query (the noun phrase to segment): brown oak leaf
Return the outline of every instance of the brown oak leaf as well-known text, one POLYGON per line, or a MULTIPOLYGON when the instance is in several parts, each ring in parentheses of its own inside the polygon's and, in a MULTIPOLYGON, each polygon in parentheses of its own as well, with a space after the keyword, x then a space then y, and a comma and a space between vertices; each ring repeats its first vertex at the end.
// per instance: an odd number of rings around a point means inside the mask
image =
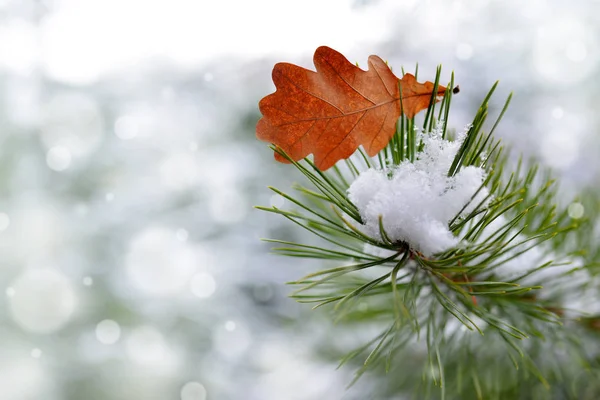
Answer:
MULTIPOLYGON (((388 66, 380 57, 373 55, 368 58, 368 70, 364 71, 350 62, 341 53, 323 45, 315 51, 314 58, 316 72, 288 63, 277 63, 271 75, 277 90, 260 101, 259 108, 263 116, 258 122, 256 132, 258 139, 274 144, 284 150, 295 162, 313 153, 315 166, 321 170, 327 170, 338 161, 350 157, 361 144, 371 158, 384 148, 394 135, 396 123, 402 112, 409 118, 428 107, 434 87, 433 82, 418 83, 413 75, 405 74, 402 79, 397 78, 388 66), (402 101, 400 101, 400 86, 402 90, 402 101)), ((445 93, 445 87, 438 86, 436 100, 445 93)), ((281 162, 289 162, 276 152, 274 157, 281 162)))

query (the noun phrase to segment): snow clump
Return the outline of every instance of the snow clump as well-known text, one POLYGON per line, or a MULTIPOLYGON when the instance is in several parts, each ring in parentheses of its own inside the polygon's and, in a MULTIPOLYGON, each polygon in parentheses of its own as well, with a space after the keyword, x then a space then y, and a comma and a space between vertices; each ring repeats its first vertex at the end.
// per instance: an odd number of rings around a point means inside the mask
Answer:
MULTIPOLYGON (((370 169, 361 173, 348 189, 348 197, 357 207, 364 224, 360 228, 364 233, 381 241, 379 225, 379 216, 381 216, 384 229, 391 241, 405 241, 410 247, 426 256, 441 252, 457 245, 459 241, 448 228, 449 223, 473 197, 484 181, 486 174, 482 168, 472 166, 464 167, 454 176, 448 178, 448 172, 457 153, 466 136, 462 134, 454 141, 443 140, 438 130, 423 138, 424 145, 423 152, 418 153, 417 158, 413 163, 406 161, 390 169, 370 169)), ((490 193, 484 186, 479 192, 476 197, 462 213, 468 213, 484 198, 490 193)))

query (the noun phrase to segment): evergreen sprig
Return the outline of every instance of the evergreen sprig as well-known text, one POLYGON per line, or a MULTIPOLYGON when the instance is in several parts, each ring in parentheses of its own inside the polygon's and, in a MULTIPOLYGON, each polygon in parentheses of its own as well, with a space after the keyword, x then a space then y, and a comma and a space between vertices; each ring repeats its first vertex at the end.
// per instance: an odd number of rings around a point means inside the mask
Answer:
MULTIPOLYGON (((450 178, 467 166, 482 167, 488 174, 480 189, 447 226, 460 241, 460 245, 428 258, 405 243, 391 241, 380 218, 380 238, 370 237, 358 228, 363 222, 357 208, 349 199, 347 193, 350 184, 361 172, 374 167, 387 171, 404 162, 414 162, 424 147, 422 134, 438 130, 446 140, 454 136, 448 126, 454 83, 453 75, 438 106, 433 95, 422 121, 400 117, 395 135, 384 150, 374 158, 368 158, 362 150, 326 172, 319 171, 309 158, 297 163, 276 147, 271 147, 290 162, 308 180, 309 186, 296 184, 294 195, 270 188, 293 205, 292 209, 257 207, 262 210, 282 216, 322 240, 324 245, 312 245, 267 238, 278 246, 272 250, 279 255, 320 259, 338 265, 323 269, 290 283, 298 287, 291 295, 299 302, 314 304, 314 308, 327 306, 340 324, 372 324, 381 328, 380 334, 342 358, 341 365, 361 359, 356 379, 369 369, 399 370, 411 377, 396 382, 401 389, 413 388, 424 396, 442 398, 470 394, 475 398, 506 398, 534 376, 543 388, 563 376, 561 363, 555 360, 551 369, 547 368, 548 344, 560 341, 573 359, 566 370, 579 363, 594 364, 577 345, 576 335, 582 331, 600 330, 599 318, 580 319, 567 317, 559 296, 555 299, 542 295, 549 281, 530 281, 542 271, 557 268, 578 260, 572 269, 597 267, 600 254, 598 250, 586 258, 577 252, 577 247, 588 238, 581 228, 593 229, 581 222, 575 224, 565 208, 556 204, 557 186, 549 172, 543 170, 533 161, 518 160, 515 167, 508 152, 493 135, 511 100, 510 95, 490 129, 486 130, 490 101, 498 83, 493 85, 478 109, 448 172, 450 178), (537 248, 549 256, 538 265, 523 265, 523 274, 506 280, 498 273, 504 266, 537 248), (410 349, 420 342, 427 344, 419 369, 394 366, 400 355, 421 354, 410 349), (516 382, 508 392, 502 384, 507 378, 516 382), (482 201, 477 196, 485 186, 489 193, 482 201)), ((434 86, 439 86, 441 71, 438 67, 434 86)), ((563 279, 550 274, 552 280, 563 279)))

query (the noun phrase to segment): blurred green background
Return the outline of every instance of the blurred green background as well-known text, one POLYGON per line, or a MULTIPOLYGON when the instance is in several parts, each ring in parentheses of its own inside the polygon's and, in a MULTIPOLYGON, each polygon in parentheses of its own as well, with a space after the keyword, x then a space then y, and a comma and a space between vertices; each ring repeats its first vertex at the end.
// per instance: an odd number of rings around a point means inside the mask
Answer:
POLYGON ((311 55, 319 45, 329 45, 363 67, 369 54, 378 54, 396 68, 412 69, 418 61, 420 79, 434 79, 436 64, 444 64, 443 82, 453 69, 462 92, 454 98, 452 126, 460 130, 469 122, 492 83, 500 78, 495 113, 511 90, 516 95, 497 133, 511 146, 551 167, 562 177, 565 197, 600 182, 600 99, 600 2, 547 0, 460 1, 346 0, 289 2, 270 0, 241 1, 168 0, 0 0, 0 281, 5 293, 0 302, 0 398, 10 400, 98 400, 103 399, 262 400, 381 399, 376 383, 368 377, 346 392, 352 368, 335 371, 336 357, 368 332, 333 327, 327 315, 289 301, 284 283, 318 267, 317 263, 272 257, 260 237, 298 238, 299 232, 280 219, 252 210, 252 206, 285 203, 265 186, 289 187, 299 177, 291 167, 274 163, 270 149, 254 139, 258 100, 275 89, 269 77, 274 62, 285 61, 312 68, 311 55))

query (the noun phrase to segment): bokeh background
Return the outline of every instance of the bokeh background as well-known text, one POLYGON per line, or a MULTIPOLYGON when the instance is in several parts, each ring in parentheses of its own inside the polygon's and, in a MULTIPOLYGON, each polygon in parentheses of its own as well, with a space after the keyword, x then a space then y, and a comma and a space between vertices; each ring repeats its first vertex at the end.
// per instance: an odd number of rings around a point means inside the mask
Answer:
POLYGON ((508 145, 554 169, 562 179, 565 197, 599 184, 600 124, 600 0, 467 1, 343 0, 289 2, 272 0, 0 0, 0 287, 0 398, 10 400, 102 400, 106 399, 263 400, 380 399, 369 376, 347 391, 352 369, 335 370, 335 360, 347 346, 366 333, 333 326, 325 312, 313 312, 285 297, 290 290, 284 283, 318 267, 318 263, 272 257, 260 237, 299 239, 300 233, 282 220, 253 210, 252 205, 285 204, 265 186, 288 188, 298 176, 289 166, 275 164, 270 149, 254 139, 258 100, 274 90, 269 74, 275 61, 288 61, 310 68, 313 50, 327 44, 363 66, 369 54, 378 54, 396 68, 412 69, 418 61, 420 78, 434 79, 436 64, 443 64, 443 82, 453 69, 462 92, 454 98, 451 125, 460 130, 473 116, 478 105, 496 79, 501 81, 490 113, 497 113, 508 93, 514 91, 513 103, 497 133, 508 145))

